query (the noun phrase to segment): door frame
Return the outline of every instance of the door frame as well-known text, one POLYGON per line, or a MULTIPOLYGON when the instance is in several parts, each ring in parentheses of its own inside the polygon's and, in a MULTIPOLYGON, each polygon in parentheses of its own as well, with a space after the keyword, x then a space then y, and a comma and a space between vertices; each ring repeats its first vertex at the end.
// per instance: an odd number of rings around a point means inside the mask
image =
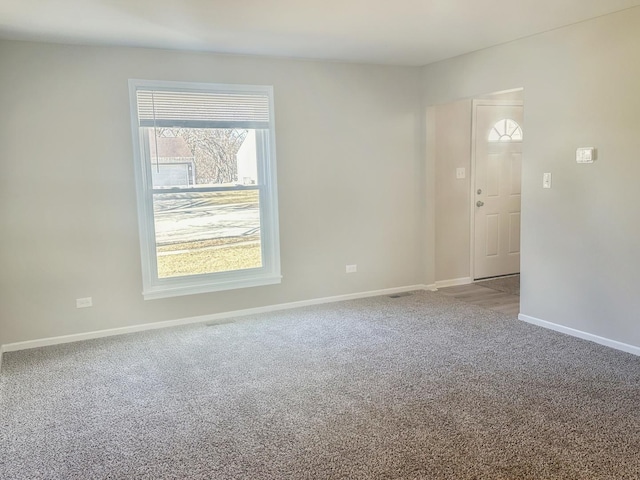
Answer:
MULTIPOLYGON (((470 208, 470 240, 469 244, 470 252, 470 276, 472 284, 475 280, 475 198, 477 189, 476 184, 476 128, 477 124, 476 115, 478 106, 522 106, 524 109, 524 101, 520 100, 481 99, 480 99, 472 99, 471 139, 470 188, 469 202, 470 208)), ((519 240, 522 244, 522 233, 519 240)), ((520 181, 522 186, 522 171, 520 181)), ((521 126, 524 133, 524 125, 521 126)), ((522 230, 522 221, 520 227, 522 230)))

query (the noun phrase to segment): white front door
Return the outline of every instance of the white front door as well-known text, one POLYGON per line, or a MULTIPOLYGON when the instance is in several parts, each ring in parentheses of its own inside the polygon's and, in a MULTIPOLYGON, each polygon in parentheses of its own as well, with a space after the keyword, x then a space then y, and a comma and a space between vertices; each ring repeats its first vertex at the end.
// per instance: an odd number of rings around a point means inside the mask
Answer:
POLYGON ((474 204, 474 279, 519 273, 520 269, 520 215, 521 195, 522 127, 523 105, 498 105, 476 104, 474 109, 475 121, 475 182, 473 194, 474 204))

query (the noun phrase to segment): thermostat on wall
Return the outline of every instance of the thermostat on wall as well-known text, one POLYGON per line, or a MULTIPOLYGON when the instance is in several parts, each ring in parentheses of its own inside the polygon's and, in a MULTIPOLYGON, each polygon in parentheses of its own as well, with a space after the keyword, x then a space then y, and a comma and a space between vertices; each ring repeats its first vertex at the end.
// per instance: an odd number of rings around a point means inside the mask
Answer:
POLYGON ((596 159, 596 149, 593 147, 579 147, 576 152, 576 163, 593 163, 596 159))

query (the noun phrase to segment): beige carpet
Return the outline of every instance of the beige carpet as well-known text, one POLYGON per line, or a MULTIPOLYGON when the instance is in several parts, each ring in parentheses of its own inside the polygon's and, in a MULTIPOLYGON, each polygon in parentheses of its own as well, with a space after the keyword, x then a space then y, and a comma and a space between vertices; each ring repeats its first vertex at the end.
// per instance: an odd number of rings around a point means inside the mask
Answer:
POLYGON ((0 478, 5 479, 631 479, 640 479, 640 358, 517 321, 430 291, 398 298, 379 297, 254 316, 215 326, 196 325, 5 354, 0 381, 0 478))

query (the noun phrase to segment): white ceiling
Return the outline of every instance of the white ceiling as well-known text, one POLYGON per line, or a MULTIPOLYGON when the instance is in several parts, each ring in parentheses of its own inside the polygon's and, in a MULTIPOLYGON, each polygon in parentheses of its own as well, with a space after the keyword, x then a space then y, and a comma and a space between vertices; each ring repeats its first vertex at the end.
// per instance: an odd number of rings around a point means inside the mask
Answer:
POLYGON ((0 38, 70 43, 139 46, 245 54, 251 54, 419 66, 639 5, 640 0, 269 0, 1 0, 0 5, 0 38))

